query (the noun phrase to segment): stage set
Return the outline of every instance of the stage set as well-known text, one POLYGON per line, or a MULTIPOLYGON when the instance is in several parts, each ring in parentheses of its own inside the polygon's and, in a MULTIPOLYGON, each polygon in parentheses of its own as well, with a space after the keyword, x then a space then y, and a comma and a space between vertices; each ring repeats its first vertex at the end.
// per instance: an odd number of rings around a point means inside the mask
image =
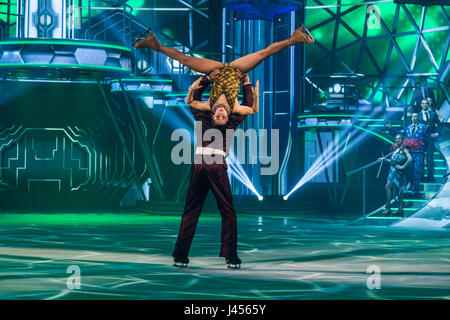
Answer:
POLYGON ((450 59, 450 1, 446 0, 209 0, 3 0, 0 9, 0 299, 150 299, 154 300, 281 299, 450 299, 450 59))

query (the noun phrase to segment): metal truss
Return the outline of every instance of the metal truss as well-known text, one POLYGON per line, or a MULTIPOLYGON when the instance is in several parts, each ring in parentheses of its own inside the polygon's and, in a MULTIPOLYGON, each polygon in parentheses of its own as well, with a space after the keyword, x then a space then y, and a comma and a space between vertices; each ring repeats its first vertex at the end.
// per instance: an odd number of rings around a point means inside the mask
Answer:
POLYGON ((2 9, 0 9, 0 39, 4 38, 8 38, 10 34, 10 29, 16 25, 16 19, 18 15, 13 8, 17 5, 11 0, 5 0, 7 1, 2 1, 0 4, 3 4, 2 9))
MULTIPOLYGON (((378 1, 366 0, 356 4, 343 5, 341 0, 337 0, 335 5, 326 5, 320 0, 310 0, 308 3, 306 16, 316 14, 318 10, 327 13, 328 17, 313 25, 308 25, 309 29, 313 34, 329 23, 334 22, 335 26, 330 47, 326 45, 316 38, 316 50, 323 52, 323 56, 307 66, 306 76, 310 79, 326 76, 336 72, 363 73, 368 78, 372 78, 376 85, 372 87, 371 93, 366 98, 373 104, 376 93, 383 91, 383 100, 389 105, 395 105, 400 99, 412 77, 425 73, 416 71, 417 64, 417 57, 420 45, 424 48, 428 59, 427 63, 433 67, 433 71, 426 74, 428 75, 437 76, 446 62, 450 43, 450 20, 449 15, 444 6, 433 6, 440 8, 444 22, 441 26, 430 28, 425 28, 425 19, 431 19, 427 14, 431 8, 426 6, 421 6, 420 20, 416 21, 409 8, 404 4, 396 4, 394 12, 389 12, 385 15, 380 14, 374 9, 373 5, 386 3, 388 1, 378 1), (442 43, 443 49, 440 64, 424 35, 447 30, 447 37, 442 43), (365 18, 360 20, 364 25, 362 36, 342 18, 363 6, 367 8, 365 18), (384 63, 380 65, 377 61, 376 55, 368 45, 368 41, 385 41, 390 40, 384 63), (417 36, 411 59, 408 59, 398 40, 407 36, 417 36), (368 18, 376 19, 377 27, 385 31, 383 35, 368 36, 368 18), (344 62, 343 55, 345 50, 354 47, 357 54, 351 66, 344 62), (404 72, 389 72, 392 67, 392 58, 394 51, 399 57, 404 72), (340 46, 339 31, 342 27, 353 36, 354 40, 340 46), (399 23, 408 23, 414 30, 399 32, 399 23), (400 85, 392 86, 387 83, 390 78, 402 79, 400 85), (327 72, 323 72, 324 61, 331 61, 327 72), (392 28, 388 24, 385 18, 392 18, 393 14, 392 28), (367 55, 369 65, 363 63, 363 54, 367 55), (407 17, 407 21, 399 19, 401 13, 407 17), (375 69, 375 73, 367 71, 375 69)), ((316 51, 313 55, 317 57, 316 51)))

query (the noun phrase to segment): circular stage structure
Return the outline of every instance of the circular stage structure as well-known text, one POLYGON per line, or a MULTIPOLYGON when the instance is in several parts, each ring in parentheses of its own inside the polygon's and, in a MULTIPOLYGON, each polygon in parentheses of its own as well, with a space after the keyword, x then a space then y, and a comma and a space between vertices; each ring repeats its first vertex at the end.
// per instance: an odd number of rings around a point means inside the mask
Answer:
POLYGON ((6 76, 24 78, 30 76, 34 78, 41 76, 47 78, 75 78, 122 77, 130 74, 132 70, 132 56, 131 49, 120 45, 95 41, 81 40, 53 39, 13 39, 0 41, 0 74, 6 76))

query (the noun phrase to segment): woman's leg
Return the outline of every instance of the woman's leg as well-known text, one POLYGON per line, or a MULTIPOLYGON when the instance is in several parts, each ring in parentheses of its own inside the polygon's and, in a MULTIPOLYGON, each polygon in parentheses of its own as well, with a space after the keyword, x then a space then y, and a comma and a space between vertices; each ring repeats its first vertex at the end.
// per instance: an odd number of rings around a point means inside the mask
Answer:
POLYGON ((209 73, 212 69, 220 67, 223 64, 220 62, 204 58, 199 58, 188 56, 184 54, 178 50, 161 45, 153 34, 149 32, 149 35, 144 39, 136 43, 134 47, 139 48, 148 47, 156 51, 158 51, 171 58, 178 61, 182 64, 186 66, 195 71, 203 73, 209 73))
POLYGON ((298 27, 288 39, 281 41, 273 43, 264 49, 250 54, 233 61, 232 65, 246 73, 253 69, 263 61, 269 57, 281 51, 287 47, 303 42, 310 44, 314 42, 314 38, 308 36, 308 32, 306 32, 302 27, 298 27))
POLYGON ((401 215, 403 215, 404 211, 404 194, 406 191, 408 182, 405 176, 406 175, 402 173, 399 178, 399 182, 398 199, 398 209, 396 212, 396 214, 401 215))
POLYGON ((396 214, 400 215, 404 213, 404 203, 403 194, 399 194, 398 201, 399 205, 398 206, 398 211, 397 209, 396 214))
POLYGON ((386 202, 385 209, 383 213, 385 214, 389 214, 390 213, 391 203, 393 191, 393 185, 392 181, 388 181, 386 184, 385 188, 386 192, 386 202))

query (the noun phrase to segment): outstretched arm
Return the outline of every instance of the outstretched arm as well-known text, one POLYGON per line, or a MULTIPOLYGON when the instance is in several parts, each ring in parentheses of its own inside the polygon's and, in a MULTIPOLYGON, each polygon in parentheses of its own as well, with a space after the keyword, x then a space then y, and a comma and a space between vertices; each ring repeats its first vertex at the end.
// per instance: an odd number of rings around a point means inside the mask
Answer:
POLYGON ((243 105, 236 104, 233 109, 233 113, 235 114, 244 115, 249 115, 257 113, 259 110, 259 80, 257 80, 255 89, 252 88, 251 84, 249 85, 244 84, 244 100, 242 104, 243 105), (253 100, 252 103, 248 103, 248 102, 246 98, 248 95, 245 91, 247 90, 251 90, 251 98, 249 99, 248 100, 253 100))

